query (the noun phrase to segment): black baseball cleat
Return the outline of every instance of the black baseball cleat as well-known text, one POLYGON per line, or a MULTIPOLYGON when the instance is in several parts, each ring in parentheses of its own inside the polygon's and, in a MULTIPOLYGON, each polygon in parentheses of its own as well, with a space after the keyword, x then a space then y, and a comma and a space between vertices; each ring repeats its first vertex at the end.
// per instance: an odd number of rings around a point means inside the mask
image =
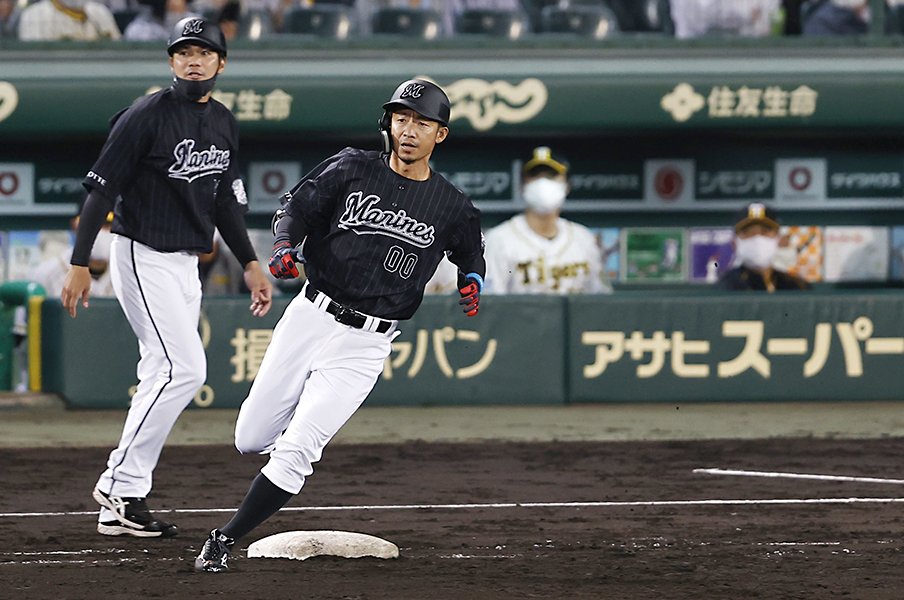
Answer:
POLYGON ((214 529, 210 533, 204 544, 202 549, 195 561, 195 570, 202 572, 219 572, 228 570, 227 561, 231 548, 234 544, 235 540, 223 534, 218 530, 214 529))
POLYGON ((178 529, 176 525, 159 520, 152 515, 147 506, 144 498, 130 497, 120 497, 107 494, 95 488, 92 495, 97 502, 114 513, 115 520, 99 522, 97 526, 97 532, 103 535, 114 536, 128 535, 136 537, 159 537, 170 538, 178 535, 178 529))

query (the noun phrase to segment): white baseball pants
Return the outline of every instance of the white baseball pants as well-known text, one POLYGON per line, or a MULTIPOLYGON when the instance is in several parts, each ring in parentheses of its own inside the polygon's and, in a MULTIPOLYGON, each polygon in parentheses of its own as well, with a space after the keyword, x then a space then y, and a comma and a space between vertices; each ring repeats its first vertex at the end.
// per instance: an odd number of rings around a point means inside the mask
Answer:
MULTIPOLYGON (((152 474, 168 434, 180 414, 191 401, 206 379, 206 357, 198 329, 202 293, 198 272, 198 257, 186 252, 163 253, 117 234, 111 243, 111 276, 115 294, 139 342, 140 359, 137 366, 138 385, 127 415, 119 444, 109 455, 107 467, 98 480, 97 487, 107 494, 124 497, 146 497, 152 486, 152 474)), ((108 509, 101 509, 100 521, 113 519, 108 509)))
POLYGON ((296 495, 313 469, 312 464, 320 460, 324 448, 364 401, 378 380, 391 349, 391 342, 399 334, 395 324, 385 333, 357 329, 337 322, 324 308, 329 299, 321 295, 316 305, 307 299, 302 290, 288 306, 276 326, 257 375, 238 415, 235 434, 236 448, 243 453, 270 453, 269 462, 260 470, 274 485, 296 495))

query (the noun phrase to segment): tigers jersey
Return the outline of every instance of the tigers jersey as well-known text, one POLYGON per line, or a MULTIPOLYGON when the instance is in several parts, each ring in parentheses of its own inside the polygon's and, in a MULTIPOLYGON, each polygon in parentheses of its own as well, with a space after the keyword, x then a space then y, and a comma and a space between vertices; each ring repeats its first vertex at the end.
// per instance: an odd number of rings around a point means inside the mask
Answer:
POLYGON ((388 156, 379 152, 346 148, 316 167, 285 195, 285 211, 294 219, 301 220, 306 237, 303 247, 306 275, 310 284, 336 301, 366 314, 386 319, 404 320, 412 316, 423 299, 424 289, 445 253, 464 273, 473 272, 484 275, 483 247, 478 210, 466 195, 433 170, 427 181, 410 180, 396 173, 388 165, 388 156))
POLYGON ((585 227, 562 218, 558 218, 558 233, 552 240, 535 233, 529 226, 524 214, 519 214, 489 230, 486 236, 487 275, 485 292, 499 294, 541 294, 608 293, 612 291, 603 271, 602 253, 595 236, 585 227))

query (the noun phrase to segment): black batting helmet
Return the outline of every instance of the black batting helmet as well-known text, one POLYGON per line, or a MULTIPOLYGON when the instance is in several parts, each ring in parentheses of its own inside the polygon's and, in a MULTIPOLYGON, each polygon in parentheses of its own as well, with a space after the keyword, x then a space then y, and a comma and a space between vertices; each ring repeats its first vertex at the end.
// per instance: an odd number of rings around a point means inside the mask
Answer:
POLYGON ((221 57, 225 57, 227 52, 225 35, 217 25, 202 18, 194 17, 186 17, 175 24, 168 41, 167 51, 171 56, 179 44, 190 43, 208 47, 219 53, 221 57))
POLYGON ((389 152, 391 148, 390 135, 390 115, 393 109, 406 108, 413 110, 429 120, 437 121, 443 126, 448 127, 451 109, 451 104, 446 94, 440 87, 433 83, 422 79, 411 79, 400 84, 387 102, 382 105, 384 112, 380 122, 380 130, 385 152, 389 152))
POLYGON ((388 102, 381 105, 386 111, 391 112, 393 106, 401 106, 414 110, 424 117, 439 122, 444 126, 448 126, 451 106, 448 97, 440 87, 428 81, 419 79, 411 79, 399 85, 388 102))

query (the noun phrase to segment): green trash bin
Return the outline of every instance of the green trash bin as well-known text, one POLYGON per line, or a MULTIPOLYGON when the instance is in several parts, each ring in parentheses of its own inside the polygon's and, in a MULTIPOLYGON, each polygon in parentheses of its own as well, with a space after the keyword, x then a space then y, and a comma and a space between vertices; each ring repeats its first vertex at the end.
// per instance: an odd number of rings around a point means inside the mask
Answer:
MULTIPOLYGON (((14 380, 13 374, 16 370, 23 367, 22 358, 17 362, 15 354, 16 350, 16 334, 13 330, 15 322, 15 314, 17 307, 28 307, 29 299, 34 296, 45 296, 45 289, 38 283, 22 280, 14 280, 0 284, 0 391, 12 391, 14 380)), ((22 331, 17 334, 23 336, 27 333, 22 331)))
POLYGON ((0 302, 0 391, 10 391, 12 388, 12 379, 14 356, 14 342, 13 327, 15 306, 9 306, 0 302))

